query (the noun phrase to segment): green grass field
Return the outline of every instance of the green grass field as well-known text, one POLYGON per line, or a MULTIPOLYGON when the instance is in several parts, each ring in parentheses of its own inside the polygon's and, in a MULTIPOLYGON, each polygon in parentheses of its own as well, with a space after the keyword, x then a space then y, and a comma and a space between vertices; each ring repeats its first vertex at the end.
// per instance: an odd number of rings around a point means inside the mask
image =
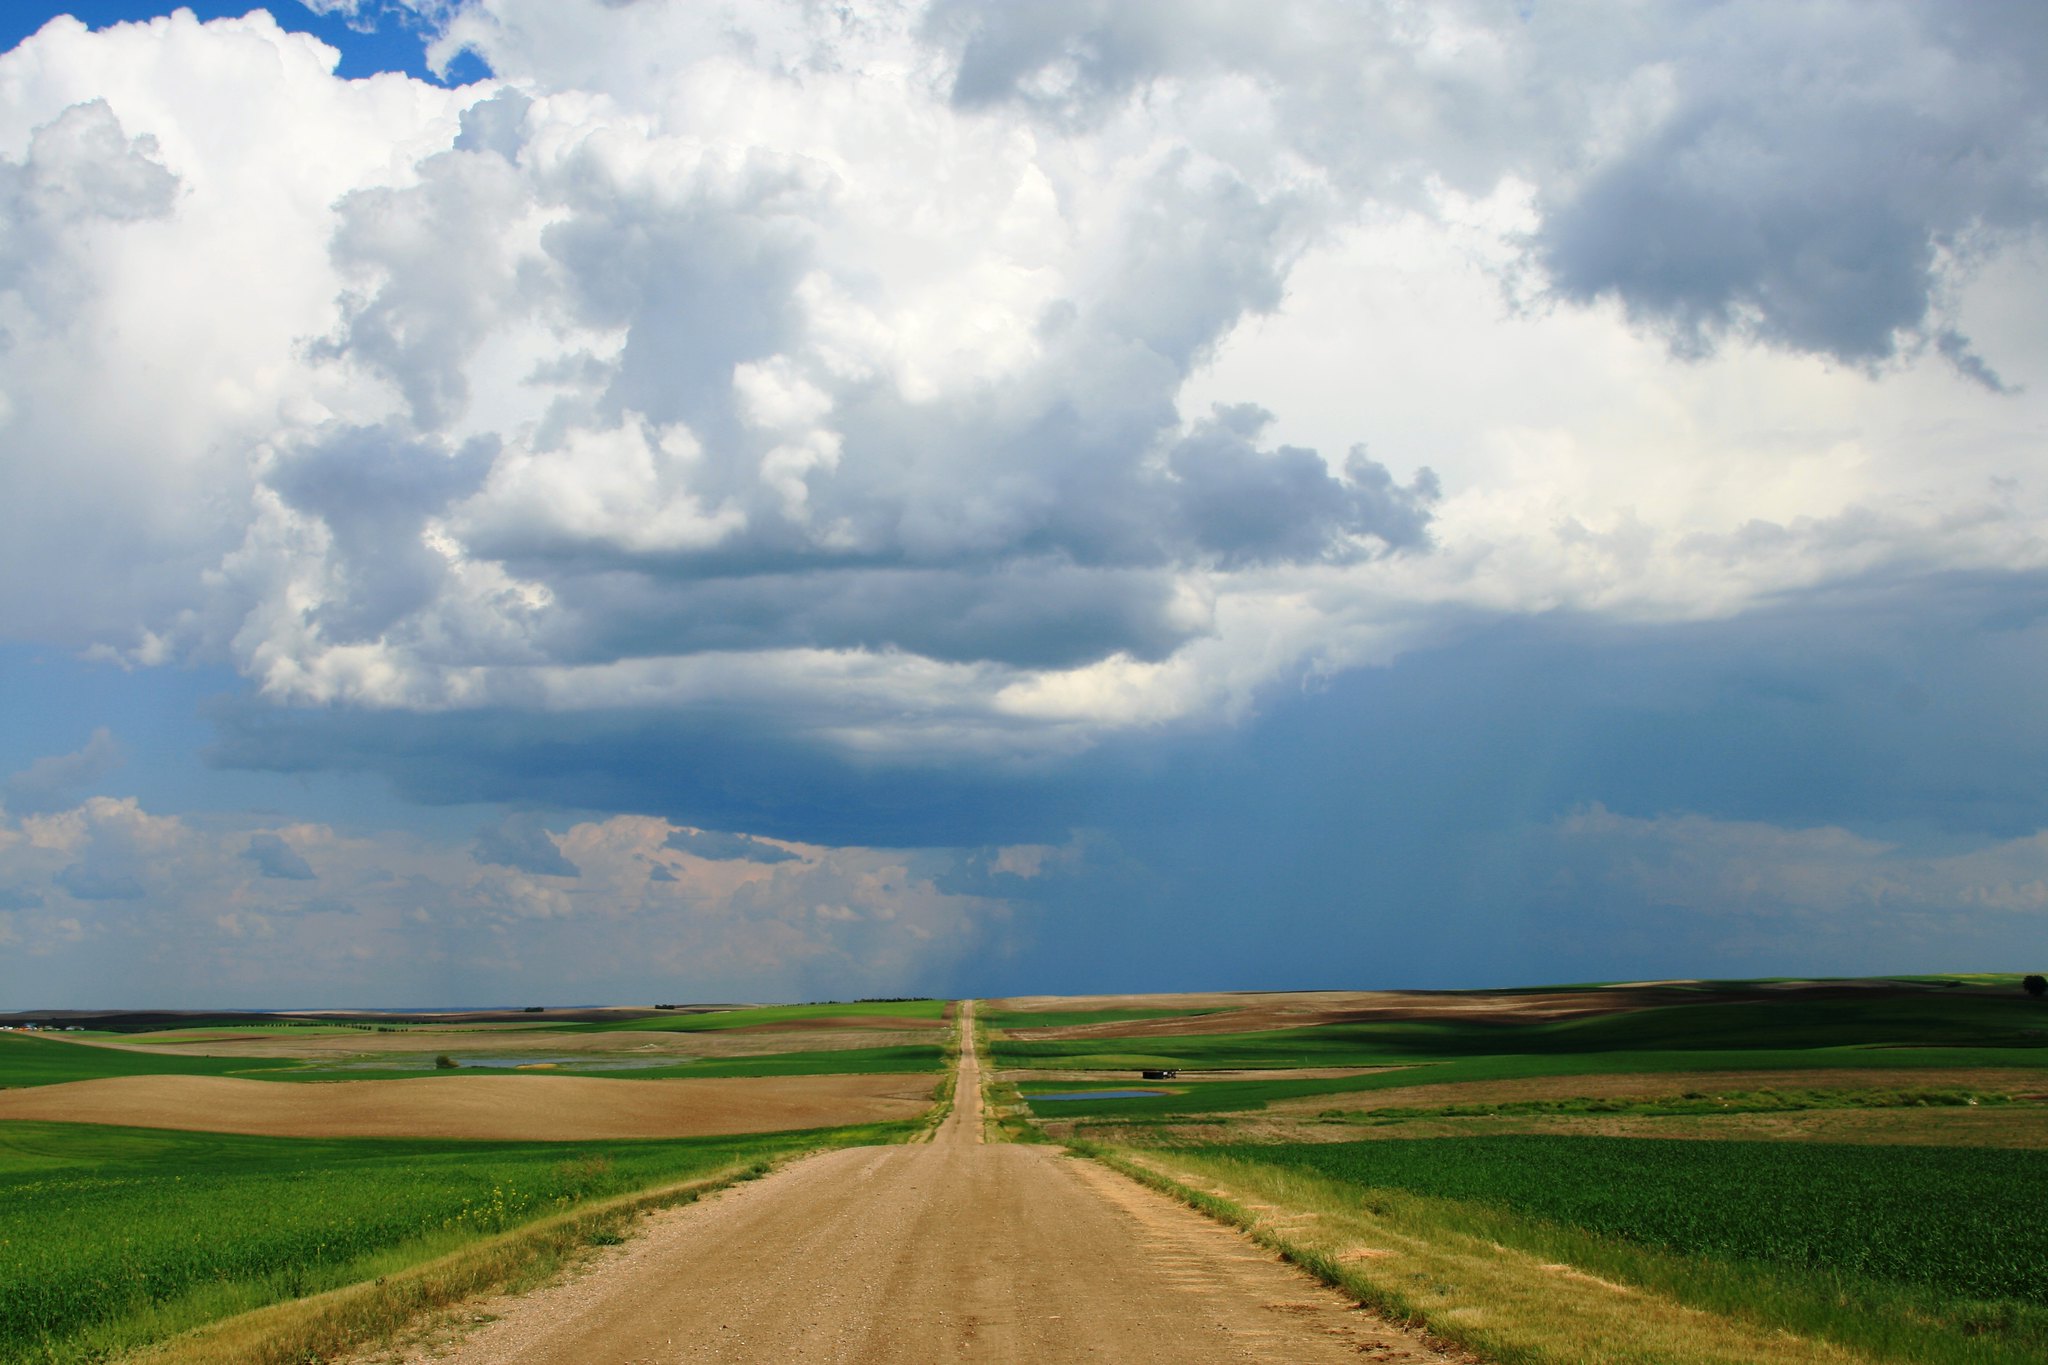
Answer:
POLYGON ((1586 1358, 1653 1361, 1747 1359, 1695 1345, 1725 1323, 1839 1343, 1869 1359, 1947 1365, 2027 1365, 2048 1357, 2048 1230, 2038 1213, 2048 1192, 2048 1154, 2040 1151, 1554 1136, 1497 1136, 1320 1144, 1221 1144, 1157 1152, 1205 1186, 1223 1185, 1318 1230, 1403 1250, 1399 1258, 1336 1273, 1368 1298, 1497 1358, 1569 1365, 1586 1358), (1548 1278, 1566 1269, 1622 1289, 1581 1294, 1548 1278), (1711 1316, 1688 1325, 1680 1307, 1711 1316))
POLYGON ((1558 1057, 1663 1052, 1760 1052, 1853 1047, 2035 1048, 2048 1057, 2048 1007, 2020 995, 1957 994, 1929 991, 1923 995, 1825 999, 1756 999, 1665 1006, 1552 1021, 1436 1020, 1377 1020, 1245 1033, 1160 1036, 1133 1039, 1027 1040, 996 1038, 991 1046, 997 1063, 1012 1067, 1091 1069, 1143 1065, 1187 1068, 1288 1068, 1406 1064, 1485 1056, 1558 1057))
MULTIPOLYGON (((1610 1074, 1663 1074, 1709 1070, 1796 1071, 1814 1068, 1943 1070, 1959 1067, 2048 1068, 2048 1008, 2013 991, 1898 990, 1817 998, 1742 996, 1736 982, 1679 989, 1675 995, 1737 993, 1739 997, 1531 1023, 1510 1018, 1371 1020, 1256 1032, 1075 1040, 1020 1040, 997 1036, 990 1047, 998 1066, 1089 1071, 1176 1068, 1185 1073, 1160 1097, 1046 1103, 1033 1109, 1040 1118, 1128 1119, 1253 1110, 1277 1100, 1360 1094, 1410 1085, 1610 1074), (1338 1065, 1400 1068, 1352 1077, 1204 1080, 1202 1070, 1328 1068, 1338 1065)), ((1034 1082, 1023 1085, 1024 1094, 1070 1091, 1075 1084, 1034 1082)))
MULTIPOLYGON (((303 1069, 271 1075, 264 1079, 314 1082, 319 1081, 387 1079, 394 1080, 432 1076, 526 1075, 585 1076, 626 1080, 750 1077, 845 1074, 908 1074, 938 1070, 944 1060, 944 1050, 935 1044, 911 1044, 877 1048, 801 1051, 685 1061, 673 1065, 610 1069, 601 1066, 579 1067, 571 1054, 559 1065, 527 1069, 460 1064, 465 1058, 458 1049, 450 1054, 459 1065, 453 1070, 437 1068, 430 1057, 412 1056, 402 1059, 404 1069, 304 1065, 303 1069)), ((592 1054, 591 1062, 602 1062, 604 1054, 592 1054)))
MULTIPOLYGON (((1727 1070, 1799 1072, 1814 1069, 1905 1069, 1929 1072, 1930 1085, 1939 1085, 1939 1073, 1956 1068, 2001 1067, 2048 1069, 2048 1048, 1840 1048, 1799 1050, 1622 1052, 1580 1055, 1490 1056, 1420 1064, 1398 1064, 1400 1069, 1348 1077, 1235 1081, 1188 1079, 1157 1084, 1173 1092, 1153 1098, 1048 1103, 1033 1109, 1039 1118, 1135 1119, 1255 1110, 1275 1100, 1356 1095, 1416 1085, 1614 1074, 1666 1074, 1727 1070)), ((1086 1088, 1074 1082, 1027 1082, 1021 1087, 1027 1100, 1034 1093, 1060 1093, 1086 1088)), ((1174 1064, 1161 1058, 1136 1064, 1151 1066, 1174 1064)))
POLYGON ((1925 1285, 1956 1299, 2048 1304, 2048 1153, 1974 1148, 1847 1146, 1738 1141, 1702 1142, 1527 1135, 1275 1146, 1233 1145, 1209 1149, 1235 1159, 1307 1168, 1365 1189, 1382 1187, 1497 1206, 1673 1253, 1837 1275, 1925 1285))
POLYGON ((132 1075, 258 1075, 288 1071, 300 1065, 290 1060, 144 1054, 69 1043, 20 1033, 0 1033, 0 1088, 47 1085, 73 1081, 132 1075))
MULTIPOLYGON (((501 1067, 461 1066, 454 1070, 436 1069, 430 1056, 394 1058, 391 1069, 361 1066, 322 1065, 308 1061, 131 1052, 73 1044, 19 1034, 0 1034, 0 1088, 46 1085, 116 1076, 145 1075, 234 1076, 275 1081, 310 1082, 408 1079, 428 1075, 583 1075, 626 1080, 852 1074, 906 1074, 937 1070, 944 1062, 944 1050, 936 1044, 909 1044, 861 1049, 811 1050, 683 1061, 674 1065, 617 1069, 577 1067, 574 1054, 565 1054, 561 1064, 527 1071, 501 1067)), ((460 1060, 459 1046, 450 1050, 460 1060)))
POLYGON ((1353 1117, 1383 1124, 1423 1118, 1497 1118, 1609 1116, 1680 1117, 1787 1113, 1842 1109, 2006 1107, 2021 1102, 2008 1093, 1942 1087, 1898 1089, 1812 1089, 1788 1086, 1772 1089, 1696 1092, 1676 1096, 1638 1097, 1589 1096, 1528 1100, 1456 1102, 1433 1106, 1377 1106, 1350 1114, 1340 1110, 1324 1111, 1323 1117, 1353 1117))
POLYGON ((675 1181, 809 1147, 897 1140, 918 1129, 914 1124, 687 1140, 575 1143, 281 1139, 14 1121, 0 1128, 0 1363, 89 1361, 227 1314, 365 1279, 591 1199, 675 1181))

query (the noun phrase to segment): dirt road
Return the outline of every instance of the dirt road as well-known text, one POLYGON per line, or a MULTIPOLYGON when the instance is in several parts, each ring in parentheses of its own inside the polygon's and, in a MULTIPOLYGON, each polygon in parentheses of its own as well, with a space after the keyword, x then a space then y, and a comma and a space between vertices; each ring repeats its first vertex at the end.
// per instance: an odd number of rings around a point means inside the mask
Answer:
POLYGON ((1453 1359, 1386 1325, 1226 1229, 1095 1164, 1047 1147, 981 1143, 979 1070, 968 1029, 954 1111, 930 1144, 835 1151, 649 1221, 641 1233, 565 1284, 486 1306, 497 1318, 453 1347, 406 1357, 468 1365, 666 1365, 670 1362, 1057 1362, 1086 1360, 1122 1363, 1436 1361, 1453 1359))

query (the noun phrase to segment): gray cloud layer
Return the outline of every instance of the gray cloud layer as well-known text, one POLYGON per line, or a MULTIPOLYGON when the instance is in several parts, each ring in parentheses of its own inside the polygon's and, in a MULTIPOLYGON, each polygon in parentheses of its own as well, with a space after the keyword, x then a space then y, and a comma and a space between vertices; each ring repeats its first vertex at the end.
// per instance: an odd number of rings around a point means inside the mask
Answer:
POLYGON ((2041 226, 2048 203, 2038 170, 2048 146, 2048 100, 2040 76, 2048 18, 2025 2, 1956 6, 1898 1, 1853 5, 1742 0, 1658 10, 1623 5, 1534 7, 1509 24, 1489 5, 1434 6, 1440 26, 1400 20, 1373 6, 1307 3, 1256 15, 1236 5, 1071 0, 1020 7, 941 0, 928 15, 928 34, 958 55, 952 97, 965 108, 1016 107, 1061 125, 1102 121, 1138 90, 1235 72, 1287 83, 1289 143, 1336 173, 1387 189, 1402 174, 1439 173, 1470 189, 1509 171, 1539 188, 1543 220, 1530 242, 1559 295, 1578 303, 1609 295, 1687 354, 1704 354, 1730 334, 1861 364, 1890 359, 1902 344, 1938 344, 1969 377, 1995 385, 1996 377, 1940 315, 1952 263, 2041 226))
POLYGON ((1998 381, 1937 316, 1945 263, 2005 234, 2036 229, 2048 210, 2048 189, 2037 172, 2048 149, 2048 98, 2026 53, 2039 50, 2048 21, 2037 7, 2004 7, 1996 23, 1975 6, 1971 20, 1944 6, 1734 5, 1707 6, 1669 38, 1669 83, 1656 114, 1627 145, 1594 163, 1578 183, 1553 194, 1536 240, 1541 257, 1564 296, 1584 300, 1611 293, 1639 318, 1668 327, 1677 348, 1700 354, 1729 332, 1860 363, 1890 359, 1903 339, 1933 339, 1974 379, 1998 381))

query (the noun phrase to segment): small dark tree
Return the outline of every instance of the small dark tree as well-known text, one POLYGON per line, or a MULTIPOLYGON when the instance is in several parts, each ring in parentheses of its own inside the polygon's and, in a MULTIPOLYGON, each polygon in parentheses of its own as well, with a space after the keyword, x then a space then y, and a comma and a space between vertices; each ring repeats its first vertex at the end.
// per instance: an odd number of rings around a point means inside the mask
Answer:
POLYGON ((435 1065, 437 1069, 457 1069, 460 1064, 447 1054, 440 1054, 435 1057, 435 1065))
POLYGON ((2040 999, 2048 995, 2048 978, 2040 974, 2028 974, 2023 981, 2023 987, 2027 994, 2036 999, 2040 999))

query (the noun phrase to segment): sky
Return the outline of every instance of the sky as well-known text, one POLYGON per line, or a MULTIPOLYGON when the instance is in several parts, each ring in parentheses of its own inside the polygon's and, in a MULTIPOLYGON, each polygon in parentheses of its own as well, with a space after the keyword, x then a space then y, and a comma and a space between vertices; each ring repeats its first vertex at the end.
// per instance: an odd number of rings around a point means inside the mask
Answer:
POLYGON ((0 37, 0 1008, 488 1005, 1213 989, 1463 987, 1668 977, 2039 970, 2048 959, 2048 488, 2048 12, 2023 0, 1650 0, 1235 3, 1231 0, 273 0, 266 6, 14 2, 0 37))

